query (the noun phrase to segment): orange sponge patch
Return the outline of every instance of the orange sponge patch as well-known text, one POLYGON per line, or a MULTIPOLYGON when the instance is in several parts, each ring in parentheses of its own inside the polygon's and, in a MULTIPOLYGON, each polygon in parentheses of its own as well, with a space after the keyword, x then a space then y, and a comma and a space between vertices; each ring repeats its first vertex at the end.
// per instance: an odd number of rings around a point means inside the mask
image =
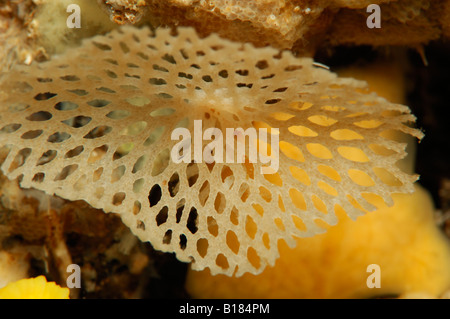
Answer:
POLYGON ((194 271, 189 272, 186 285, 188 291, 195 298, 347 298, 379 296, 412 292, 423 292, 438 296, 450 287, 450 246, 448 242, 435 226, 433 219, 433 207, 430 195, 422 188, 416 185, 416 193, 394 195, 394 206, 390 208, 382 205, 381 209, 358 218, 355 223, 344 214, 340 216, 338 225, 329 228, 328 232, 311 238, 298 239, 296 249, 291 249, 279 241, 280 258, 273 267, 267 269, 259 276, 247 274, 240 278, 231 278, 223 275, 211 276, 209 271, 198 272, 194 271), (368 288, 367 283, 368 277, 373 275, 373 271, 367 272, 367 267, 372 264, 380 265, 380 288, 368 288))

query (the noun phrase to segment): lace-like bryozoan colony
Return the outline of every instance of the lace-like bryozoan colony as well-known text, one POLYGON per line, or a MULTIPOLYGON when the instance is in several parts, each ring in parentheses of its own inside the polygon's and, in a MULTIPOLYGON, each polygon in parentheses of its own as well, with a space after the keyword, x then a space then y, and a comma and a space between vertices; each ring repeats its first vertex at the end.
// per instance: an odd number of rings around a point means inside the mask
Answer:
POLYGON ((200 39, 192 29, 178 29, 176 36, 163 28, 154 33, 149 30, 128 27, 88 40, 79 48, 49 62, 20 68, 10 73, 1 86, 0 145, 3 155, 1 170, 11 179, 19 177, 23 188, 33 187, 70 200, 84 200, 95 207, 120 214, 124 222, 143 241, 150 241, 156 249, 176 253, 178 260, 191 262, 194 269, 210 268, 213 274, 241 275, 246 272, 259 273, 268 265, 273 265, 278 256, 277 242, 281 239, 291 246, 295 245, 294 236, 304 237, 323 232, 323 223, 337 223, 336 212, 344 212, 353 218, 375 208, 370 203, 372 196, 380 196, 389 203, 392 192, 410 192, 417 177, 402 172, 394 163, 405 156, 405 145, 394 140, 392 130, 421 138, 420 132, 404 124, 416 120, 407 107, 393 104, 367 91, 364 83, 340 78, 328 71, 314 66, 311 59, 298 59, 270 48, 256 49, 250 45, 233 43, 215 36, 200 39), (260 174, 261 163, 174 163, 170 158, 170 150, 179 140, 171 141, 171 132, 178 127, 188 128, 193 136, 193 120, 203 120, 203 127, 232 128, 278 128, 280 153, 277 174, 260 174))

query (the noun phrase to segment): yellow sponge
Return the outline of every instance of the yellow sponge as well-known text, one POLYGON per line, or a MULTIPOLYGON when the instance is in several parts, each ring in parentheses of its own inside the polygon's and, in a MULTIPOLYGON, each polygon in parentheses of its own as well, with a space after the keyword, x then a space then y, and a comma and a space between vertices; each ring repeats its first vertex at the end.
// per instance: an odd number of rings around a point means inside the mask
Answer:
POLYGON ((53 282, 48 282, 44 276, 39 276, 35 278, 22 279, 18 281, 9 284, 3 288, 0 289, 0 299, 69 299, 69 292, 70 292, 68 288, 63 288, 53 282))
MULTIPOLYGON (((223 275, 211 276, 209 270, 198 272, 190 270, 187 277, 186 288, 193 298, 361 298, 377 296, 423 294, 437 297, 450 287, 450 243, 435 225, 433 218, 434 207, 429 193, 417 184, 413 194, 393 194, 394 206, 390 207, 374 199, 373 203, 380 209, 352 221, 344 213, 338 214, 339 222, 325 233, 314 237, 297 239, 297 247, 291 250, 284 242, 279 242, 280 257, 273 268, 268 268, 258 276, 247 274, 239 278, 231 278, 223 275), (372 277, 377 275, 369 266, 374 264, 379 266, 380 288, 368 288, 367 281, 372 282, 372 277)), ((403 71, 398 62, 378 62, 360 69, 355 67, 339 72, 341 76, 349 76, 368 81, 370 89, 394 103, 404 103, 404 89, 405 85, 403 71)), ((401 163, 411 172, 415 157, 411 156, 401 163)))
POLYGON ((341 213, 339 224, 332 227, 324 234, 309 238, 298 239, 296 248, 292 250, 284 244, 279 243, 280 257, 274 268, 268 268, 259 276, 247 274, 240 278, 229 277, 221 275, 211 276, 208 270, 200 272, 190 271, 187 279, 186 288, 193 298, 359 298, 416 292, 427 293, 437 297, 450 287, 450 246, 448 241, 435 226, 433 219, 433 206, 430 196, 422 187, 416 185, 416 192, 408 195, 400 194, 393 196, 395 204, 390 208, 384 206, 378 210, 358 218, 356 223, 341 213), (380 265, 380 288, 368 288, 367 282, 372 273, 366 271, 371 264, 380 265))

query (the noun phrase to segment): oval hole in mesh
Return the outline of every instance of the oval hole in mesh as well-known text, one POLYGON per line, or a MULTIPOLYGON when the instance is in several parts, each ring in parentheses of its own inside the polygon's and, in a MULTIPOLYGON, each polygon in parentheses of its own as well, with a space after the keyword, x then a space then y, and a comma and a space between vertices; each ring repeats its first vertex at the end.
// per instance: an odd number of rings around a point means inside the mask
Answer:
POLYGON ((78 166, 77 164, 73 164, 65 167, 63 169, 55 178, 54 181, 60 181, 64 180, 72 174, 77 170, 78 166))
POLYGON ((331 152, 328 148, 321 144, 317 143, 309 143, 305 145, 310 154, 318 158, 325 159, 332 159, 333 157, 332 153, 331 152))
POLYGON ((180 222, 183 215, 183 213, 185 206, 185 199, 183 198, 178 202, 176 208, 177 206, 176 215, 176 223, 178 223, 180 222))
POLYGON ((198 230, 198 214, 196 208, 192 207, 189 213, 189 215, 187 221, 186 226, 192 234, 195 234, 198 230))
POLYGON ((168 229, 170 230, 167 230, 163 238, 163 244, 169 244, 171 243, 172 235, 172 230, 168 229))
POLYGON ((360 170, 354 169, 348 169, 348 174, 352 181, 358 185, 366 187, 374 186, 376 184, 375 183, 371 177, 366 173, 360 170))
POLYGON ((250 188, 248 184, 246 183, 242 183, 239 190, 240 197, 242 201, 242 202, 246 202, 246 201, 250 195, 250 188))
POLYGON ((261 260, 256 251, 253 247, 249 247, 247 251, 247 258, 253 267, 257 269, 260 268, 261 264, 261 260))
POLYGON ((245 230, 247 234, 251 239, 255 239, 255 237, 257 230, 257 224, 256 224, 251 216, 247 215, 245 225, 245 230))
POLYGON ((38 101, 44 100, 48 100, 56 96, 58 94, 49 92, 45 92, 43 93, 39 93, 33 98, 38 101))
POLYGON ((203 258, 206 256, 208 249, 209 244, 208 243, 207 239, 203 238, 200 238, 197 242, 197 251, 202 258, 203 258))
POLYGON ((104 61, 111 64, 115 65, 119 65, 118 64, 117 60, 111 59, 112 58, 107 58, 102 61, 104 61))
POLYGON ((165 149, 159 153, 155 158, 153 164, 151 175, 153 176, 157 176, 163 172, 167 167, 169 165, 170 159, 170 153, 169 149, 165 149))
POLYGON ((33 176, 32 181, 36 183, 40 183, 44 182, 45 178, 45 174, 41 172, 37 173, 33 176))
POLYGON ((84 150, 84 146, 80 145, 69 151, 65 154, 65 158, 72 158, 77 156, 81 154, 84 150))
POLYGON ((180 239, 179 242, 179 247, 183 250, 185 250, 187 245, 187 239, 185 235, 183 234, 181 234, 179 238, 180 239))
POLYGON ((128 46, 123 42, 121 41, 119 44, 119 46, 124 54, 126 54, 130 52, 130 50, 128 46))
POLYGON ((326 205, 318 196, 314 195, 310 197, 312 198, 311 199, 313 203, 313 204, 317 210, 324 214, 327 214, 328 212, 327 206, 326 205))
POLYGON ((288 128, 289 132, 298 136, 305 137, 314 137, 318 136, 318 133, 314 131, 309 128, 304 126, 299 125, 297 126, 291 126, 288 128))
POLYGON ((54 160, 57 154, 57 151, 53 150, 49 150, 45 152, 44 152, 38 160, 36 164, 36 166, 44 165, 54 160))
POLYGON ((279 144, 280 149, 285 156, 292 159, 300 162, 304 162, 305 160, 303 154, 299 148, 288 142, 284 141, 280 141, 279 144))
POLYGON ((144 185, 145 179, 143 178, 139 178, 141 179, 137 179, 133 184, 133 192, 135 193, 139 193, 142 189, 144 185))
POLYGON ((294 166, 290 166, 289 169, 293 177, 300 182, 306 186, 309 186, 311 183, 309 176, 306 171, 298 167, 294 166))
POLYGON ((149 81, 150 84, 155 85, 166 85, 167 83, 164 79, 160 78, 150 78, 149 81))
POLYGON ((209 216, 207 218, 208 232, 215 237, 219 236, 218 235, 219 228, 217 222, 213 217, 209 216))
POLYGON ((71 137, 71 135, 65 132, 56 132, 48 137, 47 141, 51 143, 60 143, 65 141, 71 137))
POLYGON ((337 120, 334 119, 330 117, 322 115, 314 115, 309 117, 308 116, 308 120, 313 123, 322 126, 327 127, 337 123, 337 120))
POLYGON ((144 131, 147 126, 147 122, 145 121, 139 121, 131 124, 118 134, 128 136, 134 136, 138 135, 142 132, 144 131))
POLYGON ((166 53, 162 58, 164 60, 172 64, 176 64, 176 61, 174 57, 173 56, 166 53))
POLYGON ((127 155, 134 149, 135 145, 133 142, 128 142, 120 145, 116 150, 113 155, 113 159, 114 161, 119 159, 127 155))
POLYGON ((224 210, 226 205, 226 201, 224 193, 218 192, 215 199, 214 203, 214 207, 216 211, 218 214, 222 214, 224 210))
POLYGON ((168 69, 165 68, 156 64, 155 63, 152 67, 154 70, 163 72, 167 73, 169 72, 168 69))
POLYGON ((152 144, 160 139, 165 130, 165 126, 159 126, 152 131, 149 137, 145 140, 144 145, 144 146, 148 146, 152 144))
POLYGON ((12 133, 16 131, 22 127, 22 124, 14 123, 13 124, 9 124, 4 126, 0 131, 0 133, 12 133))
POLYGON ((283 183, 283 181, 280 176, 279 173, 275 173, 273 174, 265 174, 264 177, 265 179, 274 185, 281 187, 282 187, 283 183))
POLYGON ((130 112, 126 110, 115 110, 110 112, 105 116, 111 119, 118 120, 124 119, 130 115, 130 112))
POLYGON ((294 224, 297 229, 303 232, 307 230, 307 228, 305 224, 301 218, 295 215, 291 215, 292 220, 294 224))
POLYGON ((199 169, 197 164, 195 163, 191 163, 187 165, 186 170, 186 174, 188 179, 188 183, 189 187, 191 187, 196 183, 199 176, 199 169))
POLYGON ((11 172, 18 168, 19 168, 24 165, 26 161, 32 152, 33 151, 29 148, 24 148, 17 153, 13 161, 10 166, 8 171, 11 172))
POLYGON ((66 120, 60 121, 63 123, 71 127, 75 128, 79 128, 89 124, 92 119, 91 117, 81 116, 77 116, 66 120))
POLYGON ((118 77, 116 73, 112 71, 107 69, 108 70, 104 70, 107 76, 113 79, 116 79, 118 77))
POLYGON ((168 190, 171 197, 175 197, 178 192, 180 188, 180 182, 178 173, 174 173, 171 177, 168 183, 168 190))
POLYGON ((206 75, 202 77, 202 80, 208 83, 213 82, 213 80, 211 76, 210 75, 206 75))
POLYGON ((133 167, 132 172, 134 174, 139 171, 143 168, 147 160, 147 156, 146 155, 142 155, 142 156, 138 158, 138 159, 135 163, 133 167))
POLYGON ((94 171, 92 178, 93 182, 97 182, 101 177, 103 173, 103 167, 102 167, 98 168, 98 169, 94 171))
POLYGON ((341 177, 337 171, 333 168, 329 166, 325 165, 318 165, 317 168, 320 173, 325 176, 335 181, 339 182, 341 181, 341 177))
POLYGON ((230 213, 230 220, 234 225, 238 225, 239 223, 239 212, 238 210, 234 205, 230 213))
POLYGON ((141 209, 141 204, 140 202, 136 200, 134 203, 133 208, 133 215, 136 215, 140 213, 141 209))
POLYGON ((95 100, 88 101, 87 104, 93 107, 99 108, 104 107, 111 103, 111 101, 100 99, 93 99, 95 100))
POLYGON ((304 198, 302 193, 296 189, 292 189, 292 187, 289 191, 289 195, 292 202, 298 209, 303 210, 305 211, 307 208, 306 202, 304 198))
POLYGON ((112 131, 112 127, 106 126, 98 126, 93 129, 87 134, 82 138, 89 139, 94 139, 102 137, 112 131))
POLYGON ((369 162, 369 158, 367 156, 364 151, 359 148, 355 147, 343 146, 341 146, 337 148, 338 153, 343 157, 346 159, 356 162, 369 162))
POLYGON ((270 105, 278 103, 282 100, 278 98, 276 99, 270 99, 265 102, 265 104, 269 104, 270 105))
POLYGON ((385 168, 379 167, 374 167, 373 170, 377 177, 385 184, 391 186, 401 186, 404 184, 394 175, 396 174, 392 173, 385 168))
POLYGON ((80 106, 79 105, 73 102, 67 101, 62 101, 57 103, 56 103, 54 107, 56 110, 63 111, 68 111, 76 109, 80 106))
POLYGON ((258 61, 255 65, 255 67, 261 70, 268 68, 269 66, 268 62, 265 60, 262 60, 258 61))
POLYGON ((148 196, 150 207, 152 207, 158 204, 158 203, 161 199, 162 195, 162 191, 160 185, 156 184, 150 189, 149 196, 148 196))
POLYGON ((358 133, 352 130, 346 129, 339 129, 331 132, 330 135, 333 139, 338 140, 360 140, 364 139, 364 137, 358 133))
POLYGON ((229 267, 228 259, 222 254, 219 254, 216 259, 216 265, 224 269, 228 269, 229 267))
POLYGON ((270 238, 268 234, 269 233, 264 233, 262 237, 262 241, 264 245, 266 248, 266 249, 270 250, 270 238))
POLYGON ((23 139, 34 139, 40 136, 43 132, 43 130, 34 130, 26 132, 20 137, 23 139))
POLYGON ((113 199, 112 201, 113 205, 118 206, 122 204, 126 197, 126 194, 123 192, 118 192, 120 193, 116 193, 113 197, 113 199))
POLYGON ((139 220, 138 220, 136 224, 137 229, 139 229, 143 231, 145 231, 145 223, 143 221, 139 220))
POLYGON ((317 184, 319 188, 329 195, 334 196, 334 197, 338 196, 338 194, 337 190, 328 184, 323 181, 318 181, 317 184))
POLYGON ((53 79, 51 78, 37 78, 37 81, 43 83, 48 83, 53 81, 53 79))
POLYGON ((126 169, 125 165, 121 165, 117 167, 112 171, 111 178, 111 183, 114 183, 118 181, 122 178, 125 173, 126 169))
POLYGON ((134 106, 141 107, 142 107, 150 103, 150 99, 144 96, 136 96, 129 98, 125 99, 125 101, 134 106))
POLYGON ((222 167, 221 176, 222 183, 226 185, 228 189, 231 189, 232 185, 233 186, 235 178, 233 174, 233 172, 230 167, 226 166, 222 167))
POLYGON ((285 66, 284 71, 290 72, 302 69, 304 67, 301 65, 290 65, 286 67, 285 66))
POLYGON ((101 43, 94 41, 92 42, 94 46, 103 51, 111 51, 112 49, 109 45, 101 43))
POLYGON ((164 206, 160 211, 155 218, 155 219, 157 226, 159 226, 165 223, 167 223, 166 222, 168 218, 168 207, 166 206, 164 206))
POLYGON ((75 75, 64 75, 66 76, 62 76, 59 78, 65 81, 73 82, 80 81, 80 78, 75 75))
POLYGON ((237 236, 233 231, 229 230, 227 233, 226 237, 226 241, 227 245, 233 253, 237 255, 239 253, 240 243, 237 236))
POLYGON ((99 87, 101 88, 96 88, 97 91, 100 91, 106 93, 113 94, 117 92, 109 88, 105 87, 99 87))
POLYGON ((109 147, 106 145, 102 145, 92 150, 90 154, 87 162, 90 164, 95 162, 101 159, 107 152, 109 147))
POLYGON ((88 94, 89 94, 89 92, 85 90, 81 89, 75 89, 71 90, 66 90, 69 92, 79 96, 84 96, 88 94))
POLYGON ((270 191, 266 188, 262 186, 260 187, 259 188, 261 198, 267 202, 270 202, 272 199, 272 195, 270 191))
POLYGON ((40 111, 32 114, 25 118, 28 120, 31 121, 46 121, 52 118, 52 114, 46 111, 40 111))
POLYGON ((201 187, 199 193, 199 200, 201 205, 204 206, 210 195, 210 185, 208 181, 205 181, 201 187))

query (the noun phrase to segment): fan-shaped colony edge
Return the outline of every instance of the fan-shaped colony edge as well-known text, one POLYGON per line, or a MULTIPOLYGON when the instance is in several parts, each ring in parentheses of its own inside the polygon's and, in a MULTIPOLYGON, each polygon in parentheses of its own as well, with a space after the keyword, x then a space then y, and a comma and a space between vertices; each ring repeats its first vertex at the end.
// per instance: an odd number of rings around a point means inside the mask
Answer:
POLYGON ((416 178, 401 171, 394 163, 405 156, 405 145, 392 139, 392 130, 421 138, 421 133, 403 124, 416 120, 407 107, 390 103, 374 94, 368 94, 365 83, 340 78, 328 71, 314 66, 310 58, 297 59, 287 52, 279 52, 270 48, 257 49, 250 45, 230 42, 213 35, 201 40, 192 29, 178 29, 177 34, 161 28, 155 33, 147 29, 127 27, 88 40, 79 48, 45 63, 20 67, 6 76, 1 86, 0 145, 3 154, 1 169, 11 180, 19 177, 23 188, 31 187, 72 200, 85 200, 94 207, 120 214, 124 223, 143 241, 150 241, 155 249, 175 253, 179 260, 192 263, 194 269, 210 268, 213 274, 241 275, 246 272, 259 273, 268 265, 273 265, 278 256, 277 242, 281 239, 291 246, 295 245, 294 237, 312 236, 324 231, 323 224, 336 224, 336 213, 344 212, 353 218, 375 208, 369 203, 375 195, 390 203, 393 192, 411 192, 416 178), (187 127, 192 133, 194 120, 203 120, 203 127, 232 128, 279 128, 279 169, 276 174, 260 175, 261 163, 175 163, 170 160, 169 152, 178 141, 171 141, 171 132, 178 127, 187 127))

